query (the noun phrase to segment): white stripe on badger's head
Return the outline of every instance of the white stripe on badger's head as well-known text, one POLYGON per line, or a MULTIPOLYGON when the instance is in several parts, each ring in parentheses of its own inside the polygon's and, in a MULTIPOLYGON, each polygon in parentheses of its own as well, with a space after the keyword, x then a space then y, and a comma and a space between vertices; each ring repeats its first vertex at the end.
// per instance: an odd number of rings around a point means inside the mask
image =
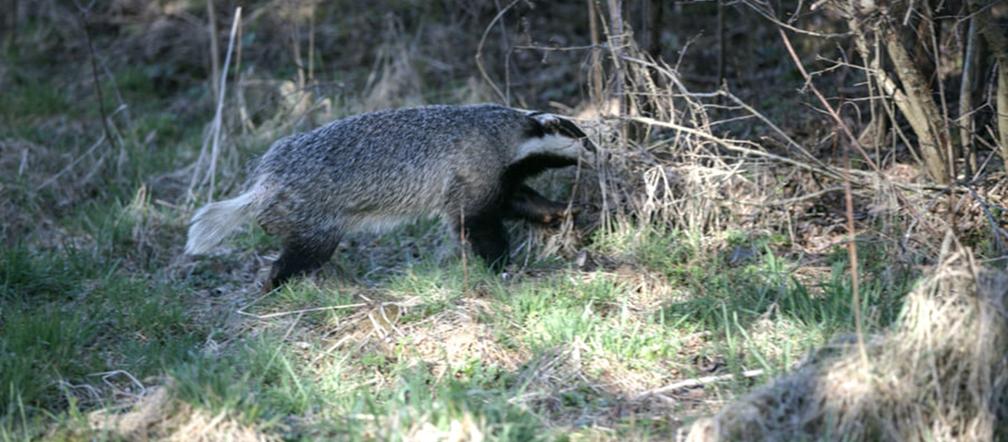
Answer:
POLYGON ((530 129, 527 133, 528 138, 517 147, 514 163, 533 155, 548 155, 566 158, 576 161, 583 152, 594 152, 594 147, 580 128, 569 120, 550 113, 531 111, 525 111, 530 121, 530 129))

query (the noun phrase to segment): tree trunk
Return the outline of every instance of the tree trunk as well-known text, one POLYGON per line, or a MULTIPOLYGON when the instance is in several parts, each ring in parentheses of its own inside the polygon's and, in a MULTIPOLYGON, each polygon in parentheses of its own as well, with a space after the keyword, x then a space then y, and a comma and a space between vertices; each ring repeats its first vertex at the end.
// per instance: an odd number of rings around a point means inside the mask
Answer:
MULTIPOLYGON (((979 13, 974 15, 979 32, 983 35, 998 64, 997 75, 998 75, 996 97, 997 126, 999 135, 999 142, 1001 150, 1000 154, 1004 162, 1008 165, 1008 37, 1005 33, 992 18, 989 13, 979 13)), ((979 10, 979 6, 975 0, 971 2, 974 10, 979 10)))
POLYGON ((931 178, 940 183, 945 184, 951 182, 951 165, 947 164, 945 152, 950 148, 951 140, 944 136, 941 126, 941 115, 933 98, 931 89, 900 40, 900 36, 896 29, 889 28, 882 30, 882 36, 887 51, 892 61, 903 88, 906 99, 900 108, 917 136, 925 166, 931 178))

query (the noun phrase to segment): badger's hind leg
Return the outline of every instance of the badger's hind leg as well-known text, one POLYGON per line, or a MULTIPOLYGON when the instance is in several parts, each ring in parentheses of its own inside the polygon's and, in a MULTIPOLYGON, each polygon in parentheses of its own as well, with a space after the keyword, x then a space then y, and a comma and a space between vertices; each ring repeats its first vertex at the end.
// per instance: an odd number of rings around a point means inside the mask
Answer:
POLYGON ((510 219, 524 219, 530 222, 543 225, 554 225, 560 222, 563 218, 567 208, 566 204, 552 201, 543 196, 527 185, 520 185, 507 201, 505 215, 510 219))
POLYGON ((318 269, 331 258, 342 236, 336 232, 335 234, 304 236, 291 236, 286 239, 280 256, 272 265, 270 275, 263 288, 263 292, 269 292, 281 286, 292 277, 308 273, 318 269))
POLYGON ((509 258, 509 248, 507 235, 502 220, 500 210, 488 210, 473 216, 466 216, 461 226, 455 221, 456 232, 463 232, 464 240, 469 242, 474 253, 481 258, 492 269, 499 272, 507 265, 509 258))

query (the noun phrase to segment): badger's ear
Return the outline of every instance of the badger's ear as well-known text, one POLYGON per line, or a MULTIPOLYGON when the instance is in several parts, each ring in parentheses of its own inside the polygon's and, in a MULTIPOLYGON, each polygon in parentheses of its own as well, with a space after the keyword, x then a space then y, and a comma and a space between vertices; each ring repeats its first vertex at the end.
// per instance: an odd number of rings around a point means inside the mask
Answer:
POLYGON ((527 115, 530 125, 529 136, 542 137, 546 135, 558 135, 576 139, 585 139, 587 136, 576 124, 569 120, 550 113, 540 112, 532 112, 527 115))

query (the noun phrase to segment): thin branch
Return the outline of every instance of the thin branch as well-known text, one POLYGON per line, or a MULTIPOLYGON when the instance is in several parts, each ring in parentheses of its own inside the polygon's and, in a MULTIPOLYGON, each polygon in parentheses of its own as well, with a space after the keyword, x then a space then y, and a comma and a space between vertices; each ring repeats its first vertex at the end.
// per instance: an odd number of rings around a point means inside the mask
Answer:
POLYGON ((963 70, 961 75, 959 107, 960 141, 964 152, 966 171, 965 175, 968 179, 977 168, 976 157, 976 147, 973 139, 975 130, 972 98, 977 58, 976 47, 977 43, 976 20, 970 19, 966 30, 965 47, 965 52, 963 56, 963 70))
MULTIPOLYGON (((694 388, 722 381, 732 380, 738 377, 734 374, 727 374, 723 375, 714 375, 697 378, 683 380, 658 388, 645 391, 633 397, 633 400, 639 400, 647 398, 651 396, 660 395, 685 389, 694 388)), ((741 372, 741 378, 751 378, 761 376, 765 373, 763 369, 754 369, 741 372)))
POLYGON ((85 36, 89 52, 89 59, 92 76, 97 96, 102 125, 105 134, 105 138, 109 143, 113 150, 117 147, 107 120, 108 115, 105 108, 101 83, 99 78, 93 42, 87 26, 86 18, 84 16, 88 11, 75 0, 75 4, 79 10, 80 14, 75 16, 82 29, 85 36))
POLYGON ((873 170, 881 175, 881 171, 877 165, 870 157, 858 141, 856 136, 852 132, 839 115, 815 86, 792 46, 789 39, 783 29, 777 29, 787 49, 797 68, 802 75, 810 89, 851 142, 857 149, 860 154, 866 162, 873 170))
MULTIPOLYGON (((853 202, 850 174, 846 173, 843 180, 845 204, 845 210, 848 234, 848 253, 851 275, 851 302, 854 315, 857 344, 863 366, 868 368, 868 357, 864 341, 859 286, 858 258, 856 240, 856 228, 854 223, 853 202)), ((845 146, 843 151, 846 170, 851 170, 849 147, 845 146)))
POLYGON ((237 29, 241 19, 241 7, 237 7, 235 13, 230 33, 228 47, 222 72, 220 74, 216 108, 214 117, 211 123, 210 134, 205 138, 194 168, 187 195, 190 200, 194 198, 193 190, 198 184, 209 180, 208 201, 212 201, 215 182, 216 162, 219 151, 220 134, 222 123, 223 104, 226 91, 227 74, 236 39, 237 29), (202 165, 207 155, 208 143, 211 143, 210 164, 208 169, 201 179, 202 165))
POLYGON ((219 153, 219 148, 224 98, 226 94, 227 74, 230 63, 235 42, 238 26, 241 20, 241 15, 242 9, 240 6, 236 8, 229 39, 228 49, 226 53, 223 69, 221 73, 218 99, 214 122, 213 139, 209 176, 210 180, 208 192, 208 201, 212 201, 214 192, 216 163, 219 153))
POLYGON ((500 99, 507 104, 507 98, 490 77, 483 64, 483 48, 489 33, 494 26, 503 16, 507 11, 517 4, 519 0, 514 0, 498 12, 498 14, 493 18, 484 31, 477 47, 475 58, 476 63, 481 75, 485 80, 497 94, 500 99))
MULTIPOLYGON (((768 12, 764 10, 753 1, 744 1, 741 3, 753 10, 766 19, 779 26, 794 32, 800 34, 829 39, 834 38, 844 38, 850 36, 851 32, 843 33, 822 33, 803 29, 795 27, 787 23, 782 22, 773 15, 772 11, 768 12)), ((813 11, 815 8, 813 5, 813 11)))
POLYGON ((270 319, 297 314, 300 315, 307 313, 338 310, 352 309, 367 306, 367 303, 355 303, 353 304, 349 304, 329 306, 317 307, 286 311, 277 312, 260 315, 249 313, 241 309, 237 310, 236 313, 240 315, 261 320, 270 319))

